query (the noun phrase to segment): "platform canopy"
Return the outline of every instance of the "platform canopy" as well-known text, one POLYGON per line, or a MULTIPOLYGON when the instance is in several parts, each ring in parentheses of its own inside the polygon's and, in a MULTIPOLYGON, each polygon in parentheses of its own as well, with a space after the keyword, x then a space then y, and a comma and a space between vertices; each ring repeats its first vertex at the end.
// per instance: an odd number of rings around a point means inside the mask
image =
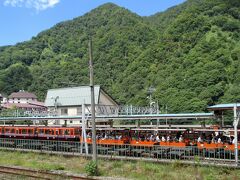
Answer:
POLYGON ((225 110, 233 110, 235 105, 237 105, 237 109, 240 109, 240 103, 232 103, 228 104, 219 104, 211 106, 210 106, 206 109, 214 111, 225 110))
MULTIPOLYGON (((96 115, 96 120, 140 120, 145 120, 150 119, 148 120, 159 119, 206 119, 213 118, 215 117, 213 113, 185 113, 181 114, 152 114, 132 115, 96 115)), ((82 119, 82 116, 44 116, 42 117, 0 117, 0 121, 3 120, 13 120, 17 121, 26 120, 55 120, 59 119, 72 120, 77 120, 82 119)), ((91 116, 89 116, 89 119, 91 119, 91 116)))

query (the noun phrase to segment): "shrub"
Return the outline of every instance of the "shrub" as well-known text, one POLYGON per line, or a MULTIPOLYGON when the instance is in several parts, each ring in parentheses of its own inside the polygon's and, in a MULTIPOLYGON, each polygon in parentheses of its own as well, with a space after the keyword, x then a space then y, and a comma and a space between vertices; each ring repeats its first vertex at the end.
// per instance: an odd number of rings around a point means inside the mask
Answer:
POLYGON ((88 176, 97 176, 99 174, 98 171, 97 165, 96 161, 91 161, 85 166, 85 170, 88 176))

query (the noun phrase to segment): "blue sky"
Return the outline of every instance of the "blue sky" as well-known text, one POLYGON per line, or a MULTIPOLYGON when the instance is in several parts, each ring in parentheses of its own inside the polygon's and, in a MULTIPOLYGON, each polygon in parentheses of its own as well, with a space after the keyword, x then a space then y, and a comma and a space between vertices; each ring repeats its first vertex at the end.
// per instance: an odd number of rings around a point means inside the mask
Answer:
POLYGON ((170 7, 177 5, 184 2, 186 0, 0 0, 0 46, 8 45, 12 45, 18 42, 29 40, 34 36, 35 36, 42 31, 52 27, 55 24, 65 20, 69 20, 82 15, 97 7, 98 6, 108 2, 111 2, 128 9, 142 16, 148 16, 165 10, 170 7))

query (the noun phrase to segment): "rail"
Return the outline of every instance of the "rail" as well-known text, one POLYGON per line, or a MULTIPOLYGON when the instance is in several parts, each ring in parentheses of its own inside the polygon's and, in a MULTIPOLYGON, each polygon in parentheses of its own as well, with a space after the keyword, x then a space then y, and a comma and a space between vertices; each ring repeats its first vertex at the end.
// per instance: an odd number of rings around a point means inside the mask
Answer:
POLYGON ((18 167, 0 166, 0 173, 4 174, 8 174, 12 175, 21 176, 37 179, 43 179, 47 180, 56 179, 69 179, 82 180, 86 179, 90 180, 92 179, 88 177, 88 178, 80 176, 72 175, 62 174, 46 171, 42 171, 30 169, 22 168, 18 167))

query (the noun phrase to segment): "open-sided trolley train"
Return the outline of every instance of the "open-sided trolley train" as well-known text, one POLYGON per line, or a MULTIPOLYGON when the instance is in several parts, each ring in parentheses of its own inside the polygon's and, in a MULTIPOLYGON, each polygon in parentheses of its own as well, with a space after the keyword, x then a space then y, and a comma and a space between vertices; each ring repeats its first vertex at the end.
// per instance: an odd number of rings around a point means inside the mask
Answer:
MULTIPOLYGON (((182 148, 192 146, 196 147, 199 149, 217 149, 222 148, 222 149, 234 151, 234 134, 232 129, 220 129, 216 128, 202 129, 119 129, 109 128, 97 129, 97 144, 114 145, 120 145, 129 144, 133 146, 145 146, 149 147, 151 146, 158 145, 168 147, 175 147, 182 148)), ((81 134, 82 136, 82 132, 80 127, 59 127, 37 126, 0 126, 0 137, 3 138, 28 139, 52 140, 69 141, 82 141, 81 134)), ((87 128, 87 143, 92 144, 91 135, 91 130, 87 128)))

